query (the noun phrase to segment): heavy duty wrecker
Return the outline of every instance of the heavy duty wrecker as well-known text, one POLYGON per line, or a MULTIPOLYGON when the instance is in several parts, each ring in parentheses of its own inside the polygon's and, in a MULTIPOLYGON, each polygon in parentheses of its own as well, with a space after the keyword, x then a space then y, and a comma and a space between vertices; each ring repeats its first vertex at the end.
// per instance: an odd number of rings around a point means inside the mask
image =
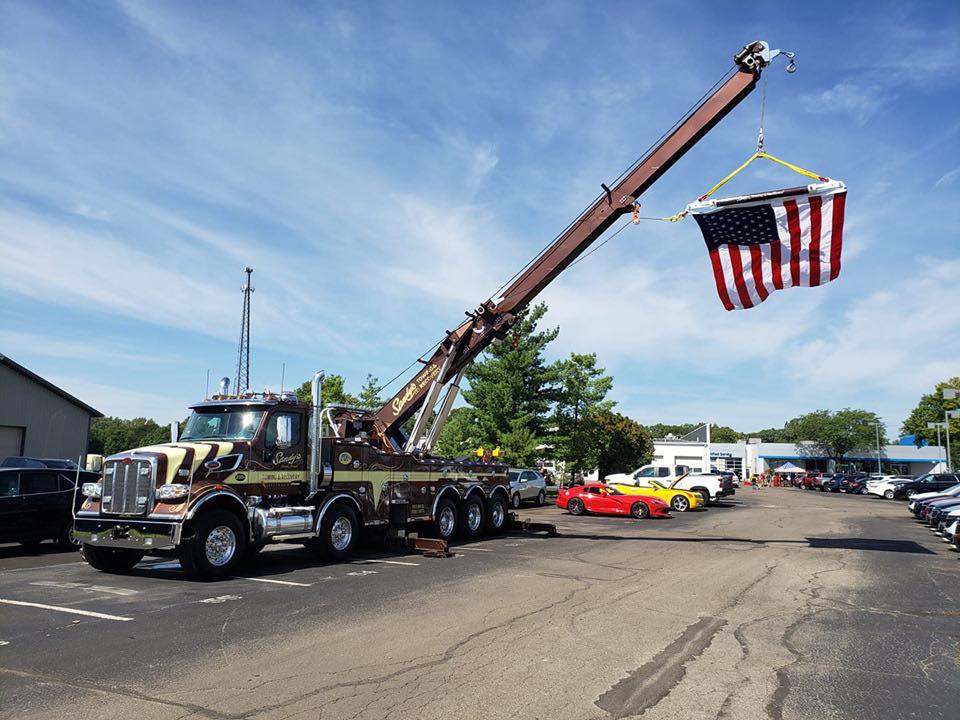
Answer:
POLYGON ((177 556, 186 572, 201 579, 229 576, 243 558, 271 542, 305 543, 334 561, 349 556, 361 534, 377 531, 406 542, 409 528, 425 529, 436 539, 435 552, 446 552, 446 541, 505 531, 509 526, 507 468, 496 463, 435 458, 430 453, 452 408, 466 367, 495 339, 505 337, 521 312, 542 290, 620 218, 635 211, 639 196, 754 89, 762 71, 781 52, 758 40, 738 52, 728 76, 645 155, 608 188, 498 294, 467 313, 467 319, 444 337, 413 378, 380 408, 320 407, 322 373, 314 375, 311 406, 292 395, 242 392, 231 395, 225 382, 217 395, 196 404, 179 441, 125 451, 105 458, 101 482, 83 484, 84 504, 75 512, 75 534, 87 563, 108 573, 128 570, 147 554, 177 556), (413 417, 410 434, 403 427, 413 417))

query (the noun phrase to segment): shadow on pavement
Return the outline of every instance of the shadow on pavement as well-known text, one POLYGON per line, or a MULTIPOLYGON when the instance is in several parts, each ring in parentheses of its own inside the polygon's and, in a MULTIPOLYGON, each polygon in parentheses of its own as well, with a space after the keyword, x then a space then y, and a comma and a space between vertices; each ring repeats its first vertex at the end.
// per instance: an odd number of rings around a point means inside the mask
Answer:
POLYGON ((32 543, 23 545, 19 544, 6 544, 0 545, 0 560, 9 558, 47 556, 61 554, 65 555, 74 554, 78 552, 77 548, 65 548, 54 542, 45 542, 41 544, 37 543, 32 543))

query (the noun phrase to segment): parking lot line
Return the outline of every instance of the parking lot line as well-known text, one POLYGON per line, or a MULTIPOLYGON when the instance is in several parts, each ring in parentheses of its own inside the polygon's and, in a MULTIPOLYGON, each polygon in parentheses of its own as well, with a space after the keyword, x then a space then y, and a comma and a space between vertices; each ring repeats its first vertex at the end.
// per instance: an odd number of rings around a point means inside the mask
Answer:
POLYGON ((493 550, 488 548, 482 548, 463 545, 459 545, 461 546, 456 546, 452 549, 456 551, 463 550, 481 552, 493 552, 493 550))
POLYGON ((419 566, 419 563, 389 560, 373 559, 366 559, 352 562, 351 564, 369 564, 371 563, 388 564, 404 566, 419 566))
POLYGON ((291 581, 279 580, 268 578, 263 578, 239 576, 236 576, 231 579, 248 580, 258 582, 291 586, 304 587, 311 587, 313 583, 304 583, 291 581))
POLYGON ((11 605, 20 606, 31 607, 78 615, 118 621, 132 621, 132 617, 119 616, 77 609, 30 602, 5 599, 0 598, 0 603, 11 605))

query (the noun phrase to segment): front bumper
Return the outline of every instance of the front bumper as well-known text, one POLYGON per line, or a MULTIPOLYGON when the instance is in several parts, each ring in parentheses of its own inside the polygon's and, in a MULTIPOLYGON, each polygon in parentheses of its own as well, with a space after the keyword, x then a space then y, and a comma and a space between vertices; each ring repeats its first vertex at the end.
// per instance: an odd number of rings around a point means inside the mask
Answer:
POLYGON ((79 542, 100 547, 104 547, 143 550, 143 551, 173 549, 181 542, 182 523, 117 519, 90 519, 77 517, 74 523, 74 535, 79 542))

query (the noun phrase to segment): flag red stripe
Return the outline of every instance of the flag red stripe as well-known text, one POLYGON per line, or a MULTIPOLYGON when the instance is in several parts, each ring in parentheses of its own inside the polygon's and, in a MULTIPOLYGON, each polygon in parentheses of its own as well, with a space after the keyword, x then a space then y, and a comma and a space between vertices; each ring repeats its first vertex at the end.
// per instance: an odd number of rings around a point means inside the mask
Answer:
POLYGON ((842 235, 844 216, 845 192, 834 195, 833 199, 832 232, 830 262, 830 279, 831 281, 837 278, 840 272, 841 266, 841 255, 842 235))
POLYGON ((811 239, 808 251, 809 255, 809 282, 810 286, 818 286, 820 283, 820 247, 822 216, 821 212, 822 208, 822 199, 819 195, 809 197, 810 215, 811 239))
POLYGON ((750 245, 751 263, 751 269, 755 287, 761 303, 768 297, 768 292, 764 284, 762 274, 762 254, 759 245, 750 245))
POLYGON ((749 308, 753 307, 753 303, 745 284, 742 261, 739 248, 731 244, 726 246, 728 249, 732 272, 736 288, 741 304, 745 308, 749 308))
POLYGON ((719 249, 715 248, 709 251, 718 293, 721 301, 727 311, 732 311, 734 307, 729 297, 719 255, 719 249))
POLYGON ((800 286, 800 271, 801 233, 797 203, 793 200, 789 200, 784 202, 788 223, 788 227, 791 240, 790 263, 790 272, 793 286, 800 286))
POLYGON ((778 237, 772 239, 771 246, 771 268, 772 280, 774 288, 778 290, 784 288, 781 272, 781 257, 782 245, 778 237))

